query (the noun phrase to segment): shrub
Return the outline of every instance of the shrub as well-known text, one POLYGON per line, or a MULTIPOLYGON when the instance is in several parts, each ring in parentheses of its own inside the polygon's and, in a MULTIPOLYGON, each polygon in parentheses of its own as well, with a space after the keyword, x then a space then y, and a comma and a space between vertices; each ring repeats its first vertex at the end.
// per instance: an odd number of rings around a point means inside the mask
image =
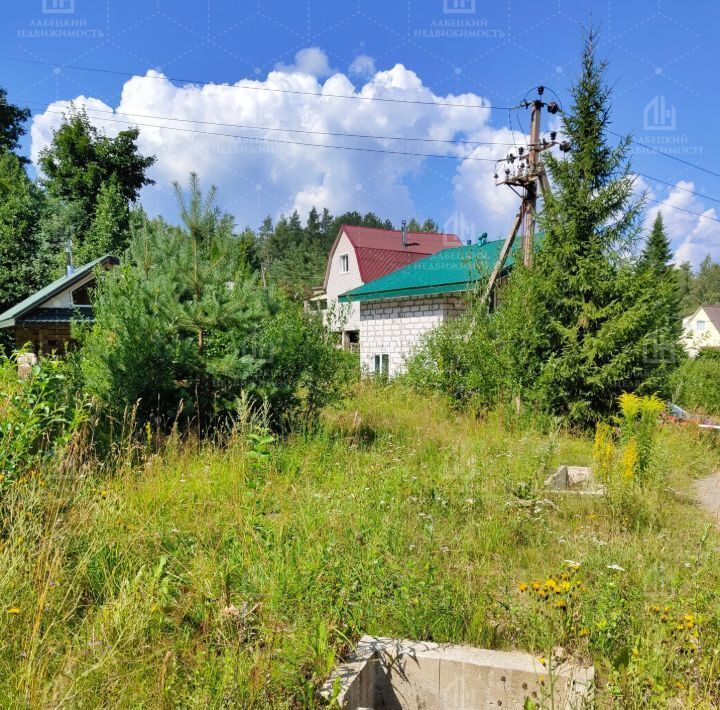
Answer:
POLYGON ((18 376, 17 357, 17 353, 10 356, 0 355, 0 492, 40 466, 46 457, 56 455, 67 442, 80 423, 84 412, 82 407, 77 407, 68 380, 65 363, 55 358, 45 358, 22 379, 18 376))
POLYGON ((705 350, 700 352, 696 358, 684 361, 672 376, 672 390, 674 399, 677 403, 686 408, 708 414, 720 415, 720 351, 705 350))
POLYGON ((284 429, 301 419, 305 424, 316 419, 319 409, 337 397, 346 381, 347 359, 334 345, 317 315, 309 314, 278 291, 262 288, 244 261, 242 245, 233 234, 231 218, 220 215, 213 203, 214 193, 203 199, 194 176, 188 201, 179 192, 183 229, 162 224, 148 225, 135 236, 130 246, 128 263, 103 277, 98 286, 95 304, 96 323, 85 337, 82 366, 86 387, 100 412, 122 422, 129 411, 136 413, 139 426, 151 421, 154 425, 167 428, 176 419, 204 434, 230 422, 243 392, 257 407, 266 403, 273 428, 284 429))

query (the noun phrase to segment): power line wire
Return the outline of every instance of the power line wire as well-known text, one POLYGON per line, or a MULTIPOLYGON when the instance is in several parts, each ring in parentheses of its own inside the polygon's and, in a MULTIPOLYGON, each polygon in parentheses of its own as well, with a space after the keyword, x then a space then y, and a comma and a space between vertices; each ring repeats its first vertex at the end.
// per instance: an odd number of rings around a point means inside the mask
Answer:
POLYGON ((684 208, 669 204, 663 202, 652 198, 646 197, 645 199, 656 204, 669 208, 681 211, 698 217, 720 223, 720 219, 684 208))
POLYGON ((212 85, 219 88, 272 92, 288 94, 313 96, 320 98, 331 98, 382 102, 403 104, 437 106, 456 108, 467 108, 497 110, 507 110, 514 107, 454 103, 450 102, 430 101, 371 96, 364 96, 357 94, 345 95, 341 94, 321 93, 264 86, 240 86, 236 84, 217 83, 212 81, 166 76, 143 76, 131 72, 79 65, 54 63, 41 60, 15 57, 0 55, 0 60, 25 63, 52 67, 131 77, 136 77, 146 79, 160 80, 199 85, 212 85))
POLYGON ((708 200, 715 202, 720 203, 720 199, 712 197, 708 195, 694 191, 671 182, 639 172, 633 171, 636 175, 655 181, 673 188, 696 196, 708 200))
MULTIPOLYGON (((378 153, 418 157, 441 158, 457 160, 467 160, 481 162, 496 162, 497 158, 483 158, 479 157, 411 152, 374 148, 305 142, 274 138, 241 135, 221 132, 212 132, 191 128, 185 128, 174 126, 167 126, 128 121, 117 119, 103 118, 104 122, 120 123, 125 125, 193 133, 211 136, 225 137, 308 147, 356 151, 361 152, 378 153)), ((52 113, 65 116, 64 112, 48 110, 43 113, 52 113)))
MULTIPOLYGON (((118 119, 102 118, 103 121, 127 125, 200 134, 211 136, 215 136, 299 146, 398 155, 413 157, 441 158, 459 160, 469 160, 481 162, 497 162, 496 158, 481 158, 470 156, 461 156, 411 152, 374 148, 305 142, 263 137, 204 131, 197 129, 143 123, 118 119)), ((691 210, 662 202, 653 198, 645 197, 649 201, 667 208, 673 209, 705 219, 720 223, 720 219, 691 210)), ((667 185, 702 198, 720 203, 720 199, 699 193, 658 178, 642 173, 635 174, 667 185)), ((163 120, 174 120, 224 126, 240 126, 240 124, 227 124, 163 117, 163 120)), ((338 136, 380 138, 375 136, 356 134, 329 133, 306 131, 323 135, 334 135, 338 136)), ((65 116, 66 112, 47 109, 42 112, 65 116)), ((274 130, 268 127, 251 127, 260 130, 274 130)), ((381 137, 393 140, 406 140, 399 137, 381 137)), ((89 110, 107 113, 114 112, 97 109, 89 110)), ((448 141, 453 144, 460 146, 460 142, 448 141)), ((495 145, 512 145, 498 143, 495 145)))
MULTIPOLYGON (((516 143, 504 142, 480 141, 428 138, 405 136, 392 136, 343 132, 321 131, 306 129, 289 128, 207 121, 195 119, 156 115, 134 113, 130 112, 99 109, 81 105, 82 110, 93 113, 110 114, 114 116, 129 116, 154 120, 171 121, 222 127, 269 131, 284 132, 341 137, 347 137, 382 140, 397 140, 419 142, 431 142, 455 145, 473 145, 477 146, 490 145, 510 147, 516 143)), ((27 105, 49 106, 43 102, 36 101, 29 101, 27 105)), ((44 108, 35 110, 47 110, 44 108)))
MULTIPOLYGON (((631 143, 648 149, 654 152, 699 170, 716 177, 720 177, 720 173, 674 155, 637 140, 630 138, 631 143)), ((608 130, 608 133, 621 138, 627 138, 627 136, 613 131, 608 130)))

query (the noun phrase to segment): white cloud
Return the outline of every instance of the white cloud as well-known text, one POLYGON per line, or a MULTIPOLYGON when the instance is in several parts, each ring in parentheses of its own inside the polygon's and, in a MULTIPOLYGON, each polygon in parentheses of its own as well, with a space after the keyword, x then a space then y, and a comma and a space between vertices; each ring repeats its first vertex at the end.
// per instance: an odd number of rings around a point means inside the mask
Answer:
POLYGON ((370 78, 374 75, 376 71, 374 59, 370 56, 363 54, 359 54, 349 66, 349 73, 360 78, 370 78))
MULTIPOLYGON (((87 106, 91 121, 111 135, 128 126, 114 121, 134 121, 140 127, 139 149, 158 158, 150 174, 157 184, 144 190, 141 200, 150 213, 176 214, 171 181, 185 182, 190 171, 197 171, 204 185, 216 184, 220 207, 235 214, 239 224, 257 226, 266 214, 277 216, 297 208, 303 217, 310 207, 328 207, 335 213, 352 209, 374 212, 399 224, 401 218, 435 216, 442 224, 450 214, 447 229, 458 229, 465 238, 487 230, 491 238, 506 233, 517 206, 517 197, 506 187, 495 187, 492 176, 494 164, 466 158, 501 158, 508 150, 500 144, 461 148, 441 141, 459 140, 511 142, 508 129, 489 126, 490 110, 482 107, 488 103, 477 94, 437 95, 414 72, 401 65, 373 73, 359 88, 342 72, 323 78, 330 71, 326 55, 316 47, 298 52, 294 66, 278 67, 263 79, 242 79, 233 85, 176 85, 155 71, 129 79, 124 85, 119 104, 113 108, 93 97, 75 96, 75 104, 87 106), (296 142, 463 157, 457 163, 433 158, 292 145, 296 142), (423 103, 394 103, 277 92, 272 89, 323 95, 391 98, 423 103), (433 143, 328 135, 350 133, 379 136, 408 136, 436 139, 433 143), (433 186, 431 190, 416 188, 420 179, 433 186), (193 131, 230 135, 207 135, 193 131), (430 192, 431 198, 418 198, 430 192)), ((68 101, 51 104, 45 112, 34 117, 31 132, 33 161, 51 138, 53 128, 59 125, 68 101)))
POLYGON ((327 56, 319 47, 311 47, 299 50, 295 55, 295 63, 291 65, 285 65, 281 63, 276 64, 275 70, 284 73, 298 73, 307 74, 315 77, 322 78, 329 76, 333 73, 329 65, 327 56))
MULTIPOLYGON (((61 124, 63 116, 71 109, 71 101, 56 101, 49 105, 47 111, 41 114, 36 114, 33 120, 30 133, 31 137, 31 159, 36 165, 38 160, 40 151, 52 141, 53 133, 61 124)), ((76 109, 85 107, 92 116, 92 122, 112 136, 119 129, 113 124, 106 122, 102 126, 94 118, 104 115, 104 112, 111 111, 111 107, 98 99, 90 98, 80 95, 72 101, 76 109)))
POLYGON ((678 181, 674 187, 670 189, 664 197, 657 196, 651 189, 649 196, 662 204, 654 204, 648 211, 645 225, 649 230, 659 210, 662 213, 664 224, 674 250, 676 263, 688 261, 697 266, 702 259, 709 254, 716 260, 720 258, 720 223, 713 221, 720 218, 715 208, 707 208, 699 197, 687 191, 696 191, 694 182, 689 181, 678 181))

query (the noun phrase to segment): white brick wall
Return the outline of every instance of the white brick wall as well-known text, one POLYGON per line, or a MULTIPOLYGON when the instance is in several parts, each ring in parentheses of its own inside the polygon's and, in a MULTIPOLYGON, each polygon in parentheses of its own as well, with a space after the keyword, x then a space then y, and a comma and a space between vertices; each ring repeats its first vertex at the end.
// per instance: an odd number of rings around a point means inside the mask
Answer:
POLYGON ((407 359, 416 347, 422 336, 444 321, 461 313, 465 307, 463 298, 456 294, 438 296, 421 296, 381 301, 360 302, 360 356, 363 372, 373 373, 375 355, 387 354, 389 358, 389 375, 393 376, 404 371, 407 359))

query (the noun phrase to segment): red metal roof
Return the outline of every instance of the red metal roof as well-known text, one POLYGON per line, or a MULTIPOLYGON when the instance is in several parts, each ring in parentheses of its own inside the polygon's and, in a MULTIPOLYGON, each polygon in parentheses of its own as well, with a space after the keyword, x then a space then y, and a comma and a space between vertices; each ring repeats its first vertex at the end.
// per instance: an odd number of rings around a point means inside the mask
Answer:
MULTIPOLYGON (((344 232, 353 246, 357 257, 361 278, 364 283, 374 280, 442 250, 461 246, 460 238, 452 234, 407 232, 407 245, 402 245, 402 231, 347 225, 341 225, 338 235, 330 251, 331 258, 341 236, 344 232)), ((327 288, 327 274, 326 272, 325 284, 327 288)))

